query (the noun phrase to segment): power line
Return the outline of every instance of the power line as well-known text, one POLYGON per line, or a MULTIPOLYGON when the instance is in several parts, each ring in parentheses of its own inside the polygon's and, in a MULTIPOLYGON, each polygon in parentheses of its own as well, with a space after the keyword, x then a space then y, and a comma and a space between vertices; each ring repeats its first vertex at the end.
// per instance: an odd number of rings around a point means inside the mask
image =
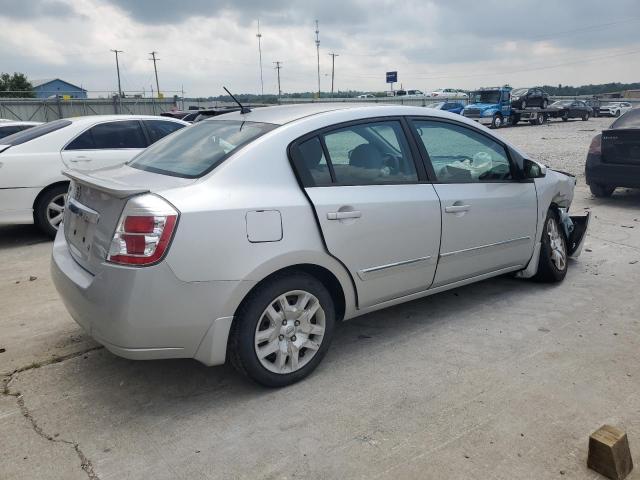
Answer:
POLYGON ((335 57, 339 56, 338 54, 334 53, 329 53, 328 55, 332 57, 332 63, 331 82, 331 96, 333 96, 334 92, 334 83, 335 63, 335 57))
POLYGON ((280 76, 280 69, 282 68, 281 63, 283 62, 277 61, 272 62, 277 66, 273 67, 277 70, 278 90, 278 97, 280 97, 282 93, 281 89, 280 76))
POLYGON ((119 97, 122 98, 122 91, 121 86, 120 73, 118 57, 118 53, 125 53, 121 50, 113 49, 109 50, 115 53, 115 55, 117 72, 118 84, 118 89, 119 97))
POLYGON ((157 51, 153 51, 149 53, 152 57, 152 58, 148 59, 153 61, 155 75, 156 85, 156 89, 158 96, 159 99, 160 97, 160 92, 158 78, 157 67, 156 63, 159 59, 156 58, 157 51))

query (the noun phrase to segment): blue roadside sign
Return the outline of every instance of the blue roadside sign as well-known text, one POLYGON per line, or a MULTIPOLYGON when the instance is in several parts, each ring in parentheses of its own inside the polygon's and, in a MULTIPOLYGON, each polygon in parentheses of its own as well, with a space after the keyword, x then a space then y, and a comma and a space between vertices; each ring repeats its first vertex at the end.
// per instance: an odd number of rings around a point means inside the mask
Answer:
POLYGON ((397 71, 393 71, 389 72, 386 72, 386 83, 396 83, 397 81, 397 71))

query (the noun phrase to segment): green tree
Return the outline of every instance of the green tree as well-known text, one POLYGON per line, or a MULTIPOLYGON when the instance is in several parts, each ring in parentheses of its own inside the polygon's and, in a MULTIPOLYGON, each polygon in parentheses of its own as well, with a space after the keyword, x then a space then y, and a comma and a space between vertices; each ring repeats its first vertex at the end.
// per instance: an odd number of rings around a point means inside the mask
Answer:
POLYGON ((32 85, 24 74, 16 72, 12 75, 5 73, 0 74, 0 97, 27 98, 31 98, 35 97, 32 85))

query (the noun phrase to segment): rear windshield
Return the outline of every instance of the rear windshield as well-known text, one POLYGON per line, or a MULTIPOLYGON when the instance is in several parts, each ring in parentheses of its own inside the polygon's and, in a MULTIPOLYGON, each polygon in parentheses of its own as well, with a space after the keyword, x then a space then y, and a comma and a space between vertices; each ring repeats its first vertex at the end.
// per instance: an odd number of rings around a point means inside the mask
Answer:
POLYGON ((142 170, 173 176, 188 178, 197 178, 209 172, 222 162, 237 149, 247 144, 276 127, 276 125, 263 123, 240 121, 208 120, 180 130, 174 134, 152 145, 131 161, 128 166, 142 170))
POLYGON ((71 121, 62 119, 39 125, 3 138, 0 143, 3 145, 9 145, 14 146, 22 144, 47 134, 65 127, 71 125, 71 121))
POLYGON ((612 129, 635 128, 640 128, 640 109, 635 109, 627 112, 613 122, 610 128, 612 129))

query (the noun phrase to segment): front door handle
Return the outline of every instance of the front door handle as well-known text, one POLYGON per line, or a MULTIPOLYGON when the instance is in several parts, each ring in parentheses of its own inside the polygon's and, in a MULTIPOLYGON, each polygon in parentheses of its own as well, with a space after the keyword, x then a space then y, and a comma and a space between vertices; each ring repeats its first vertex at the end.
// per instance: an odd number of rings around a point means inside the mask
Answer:
POLYGON ((339 211, 335 212, 327 212, 327 220, 340 220, 345 219, 360 218, 362 215, 361 211, 339 211))
POLYGON ((453 206, 449 206, 445 207, 445 212, 448 213, 456 213, 469 211, 471 209, 471 205, 451 205, 453 206))
POLYGON ((71 156, 70 161, 75 163, 80 162, 86 162, 91 161, 91 158, 87 156, 84 156, 80 155, 78 156, 72 157, 71 156))

